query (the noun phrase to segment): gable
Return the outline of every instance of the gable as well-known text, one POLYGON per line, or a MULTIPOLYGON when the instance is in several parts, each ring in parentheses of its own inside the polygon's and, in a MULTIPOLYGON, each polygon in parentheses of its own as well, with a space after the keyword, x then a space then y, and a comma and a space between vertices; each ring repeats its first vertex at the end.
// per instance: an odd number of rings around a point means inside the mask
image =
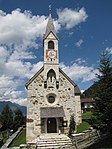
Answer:
POLYGON ((47 33, 46 36, 45 38, 44 36, 44 39, 49 38, 54 38, 55 36, 55 39, 58 39, 56 35, 51 31, 47 33))
MULTIPOLYGON (((79 95, 80 93, 79 87, 64 73, 61 68, 59 68, 59 72, 71 83, 74 87, 74 89, 75 95, 79 95)), ((44 66, 30 79, 25 85, 27 89, 28 87, 35 79, 36 78, 40 75, 40 72, 41 74, 43 70, 44 72, 44 66)))

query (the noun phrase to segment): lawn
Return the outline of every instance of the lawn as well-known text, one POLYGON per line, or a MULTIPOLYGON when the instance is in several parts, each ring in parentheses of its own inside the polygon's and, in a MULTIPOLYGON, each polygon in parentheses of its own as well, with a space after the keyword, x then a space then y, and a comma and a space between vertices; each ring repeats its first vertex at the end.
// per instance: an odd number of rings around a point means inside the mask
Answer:
POLYGON ((89 123, 84 121, 85 122, 83 122, 79 125, 77 127, 77 133, 80 133, 84 131, 89 129, 91 126, 89 123))
POLYGON ((17 147, 21 145, 21 144, 25 144, 26 142, 26 129, 23 129, 13 141, 10 145, 9 147, 17 147))
POLYGON ((91 126, 89 123, 90 118, 91 120, 92 113, 93 112, 89 111, 82 114, 82 116, 83 122, 79 125, 77 127, 77 133, 80 133, 84 131, 89 129, 91 126))
POLYGON ((90 111, 83 113, 82 116, 83 119, 91 119, 92 115, 92 112, 90 111))

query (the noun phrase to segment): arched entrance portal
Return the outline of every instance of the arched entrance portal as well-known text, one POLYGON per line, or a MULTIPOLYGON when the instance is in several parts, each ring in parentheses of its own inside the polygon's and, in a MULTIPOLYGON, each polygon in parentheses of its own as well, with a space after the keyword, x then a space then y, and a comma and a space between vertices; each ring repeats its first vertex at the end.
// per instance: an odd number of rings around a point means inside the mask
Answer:
POLYGON ((48 118, 47 123, 47 133, 57 133, 57 125, 56 118, 48 118))

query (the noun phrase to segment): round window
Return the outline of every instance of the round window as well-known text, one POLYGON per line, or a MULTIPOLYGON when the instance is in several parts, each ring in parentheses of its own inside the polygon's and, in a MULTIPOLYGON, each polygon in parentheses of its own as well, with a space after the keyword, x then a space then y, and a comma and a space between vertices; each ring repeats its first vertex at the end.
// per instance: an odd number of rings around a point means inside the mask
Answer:
POLYGON ((54 103, 55 101, 55 97, 51 95, 49 96, 48 97, 48 102, 50 103, 54 103))

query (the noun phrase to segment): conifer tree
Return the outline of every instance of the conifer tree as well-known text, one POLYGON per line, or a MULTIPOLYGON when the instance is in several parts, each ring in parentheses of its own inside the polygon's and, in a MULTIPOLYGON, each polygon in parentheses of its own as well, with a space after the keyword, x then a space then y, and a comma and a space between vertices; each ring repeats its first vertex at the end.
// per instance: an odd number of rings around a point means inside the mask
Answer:
POLYGON ((0 121, 2 125, 4 130, 7 129, 12 129, 13 123, 13 113, 9 106, 8 105, 7 103, 6 105, 1 113, 0 117, 0 121))
POLYGON ((19 109, 18 109, 14 111, 14 117, 13 128, 16 130, 23 125, 24 125, 25 121, 24 115, 23 114, 21 110, 19 109))
POLYGON ((99 71, 99 74, 97 74, 97 77, 99 80, 97 84, 96 96, 97 96, 95 100, 96 100, 95 110, 94 115, 94 121, 93 123, 96 128, 104 132, 106 131, 111 132, 112 132, 112 66, 110 57, 109 53, 105 52, 103 52, 102 56, 101 54, 99 69, 98 67, 99 71))
POLYGON ((71 115, 70 119, 69 130, 69 134, 70 136, 73 132, 74 134, 75 128, 75 126, 76 124, 74 119, 74 115, 71 115))

